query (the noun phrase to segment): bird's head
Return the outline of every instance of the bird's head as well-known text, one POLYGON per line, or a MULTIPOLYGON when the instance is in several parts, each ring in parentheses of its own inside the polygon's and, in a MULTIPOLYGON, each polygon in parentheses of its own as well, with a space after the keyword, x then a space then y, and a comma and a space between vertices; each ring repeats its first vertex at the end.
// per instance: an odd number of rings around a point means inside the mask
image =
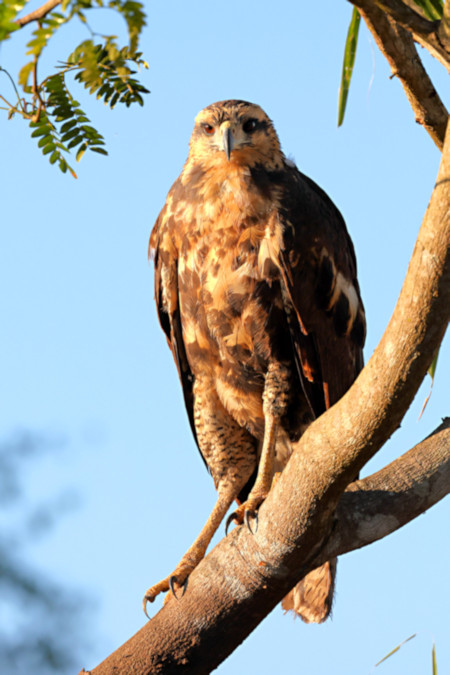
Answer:
POLYGON ((229 163, 250 166, 258 164, 270 165, 271 168, 280 168, 283 161, 283 156, 278 138, 272 123, 268 116, 258 105, 238 100, 228 100, 215 103, 205 108, 196 116, 194 129, 190 141, 190 152, 189 156, 191 160, 210 163, 229 163))

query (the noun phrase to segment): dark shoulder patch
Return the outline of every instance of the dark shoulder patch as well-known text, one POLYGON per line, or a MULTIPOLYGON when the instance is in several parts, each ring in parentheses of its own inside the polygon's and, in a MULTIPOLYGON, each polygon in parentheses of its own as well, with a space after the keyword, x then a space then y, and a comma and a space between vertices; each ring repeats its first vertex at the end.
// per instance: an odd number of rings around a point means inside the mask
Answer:
POLYGON ((283 182, 284 176, 282 171, 268 171, 262 164, 257 164, 250 168, 251 176, 253 180, 254 184, 264 197, 271 198, 273 187, 283 182))
POLYGON ((364 318, 359 311, 355 318, 350 334, 351 338, 355 343, 357 345, 362 348, 364 344, 365 339, 366 328, 364 318))
POLYGON ((325 256, 321 260, 316 288, 316 297, 318 304, 321 308, 326 308, 329 306, 331 297, 336 283, 336 278, 332 262, 329 257, 325 256))
POLYGON ((346 333, 348 324, 351 318, 350 313, 350 308, 349 301, 347 297, 344 293, 340 293, 339 298, 333 308, 333 318, 336 331, 339 335, 343 335, 346 333))

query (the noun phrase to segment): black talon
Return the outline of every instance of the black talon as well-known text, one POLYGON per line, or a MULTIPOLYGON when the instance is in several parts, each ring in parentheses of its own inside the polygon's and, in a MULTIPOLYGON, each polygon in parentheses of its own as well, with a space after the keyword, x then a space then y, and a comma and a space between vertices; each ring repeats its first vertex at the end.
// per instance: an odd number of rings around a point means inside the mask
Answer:
POLYGON ((245 511, 244 518, 244 522, 251 534, 256 534, 258 527, 258 512, 247 510, 249 511, 245 511), (252 528, 250 520, 251 516, 254 520, 254 531, 252 528))
POLYGON ((232 522, 237 520, 237 516, 236 512, 234 512, 227 518, 225 528, 225 536, 227 536, 228 532, 228 530, 232 522))
POLYGON ((175 576, 171 576, 169 580, 169 588, 175 598, 178 599, 175 588, 174 583, 176 582, 176 578, 175 576))
POLYGON ((147 611, 147 606, 149 602, 153 602, 153 598, 148 598, 146 594, 143 599, 143 609, 144 613, 149 621, 150 619, 150 617, 147 611))
POLYGON ((176 575, 175 577, 174 575, 170 577, 169 582, 169 586, 170 590, 175 598, 176 598, 178 601, 179 597, 183 597, 186 591, 188 580, 188 576, 180 587, 182 591, 180 596, 177 595, 176 590, 174 585, 177 580, 176 575))

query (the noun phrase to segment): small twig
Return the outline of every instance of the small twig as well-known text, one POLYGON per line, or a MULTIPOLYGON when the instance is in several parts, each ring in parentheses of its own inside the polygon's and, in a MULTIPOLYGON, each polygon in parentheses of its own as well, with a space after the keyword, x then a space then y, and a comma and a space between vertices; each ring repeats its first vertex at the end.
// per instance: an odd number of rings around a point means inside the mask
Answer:
POLYGON ((9 103, 9 102, 5 97, 0 94, 0 99, 5 102, 5 104, 9 107, 7 108, 3 108, 1 109, 11 110, 15 108, 16 107, 9 103))
MULTIPOLYGON (((9 72, 0 66, 0 72, 2 72, 6 74, 10 81, 17 97, 18 103, 22 111, 22 114, 27 115, 27 113, 22 103, 22 101, 15 83, 9 72)), ((11 105, 8 102, 3 96, 1 96, 2 100, 3 100, 9 105, 11 110, 12 109, 16 107, 11 105)))
POLYGON ((33 79, 32 92, 34 96, 33 107, 37 107, 33 117, 33 121, 36 122, 39 120, 42 109, 45 109, 45 103, 41 96, 41 89, 38 83, 37 70, 38 58, 40 57, 35 56, 33 63, 33 69, 32 71, 33 75, 33 79), (39 105, 35 106, 35 102, 36 98, 39 105))
POLYGON ((392 70, 392 74, 400 80, 418 123, 422 124, 440 150, 442 150, 448 118, 448 113, 425 69, 418 54, 411 34, 400 26, 373 2, 369 0, 363 0, 364 8, 359 9, 379 48, 387 60, 392 70))
POLYGON ((16 20, 16 23, 21 27, 31 22, 40 20, 44 17, 57 6, 60 4, 61 0, 48 0, 44 5, 25 16, 16 20))
POLYGON ((429 21, 399 0, 349 0, 349 2, 358 8, 361 12, 368 12, 376 10, 386 15, 385 18, 390 18, 392 22, 397 24, 409 32, 412 36, 414 40, 427 49, 434 58, 436 58, 450 73, 450 41, 442 37, 440 30, 442 21, 429 21))

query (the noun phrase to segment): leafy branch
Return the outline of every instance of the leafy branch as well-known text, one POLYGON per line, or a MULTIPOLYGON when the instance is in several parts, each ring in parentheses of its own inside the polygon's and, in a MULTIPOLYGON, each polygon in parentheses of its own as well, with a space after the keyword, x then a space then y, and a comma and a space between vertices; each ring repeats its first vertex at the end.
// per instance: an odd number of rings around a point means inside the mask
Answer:
POLYGON ((139 38, 146 23, 143 3, 125 0, 62 0, 50 0, 39 8, 21 18, 17 16, 27 3, 20 0, 5 0, 0 6, 0 41, 8 39, 15 31, 33 22, 38 23, 27 45, 27 55, 33 57, 21 69, 18 76, 17 86, 9 72, 0 66, 0 72, 7 74, 14 93, 13 104, 0 92, 1 109, 6 110, 9 120, 17 114, 29 122, 33 138, 38 138, 38 144, 44 155, 49 155, 50 163, 55 164, 64 172, 68 170, 76 178, 75 173, 66 160, 63 153, 75 152, 76 162, 80 160, 87 149, 106 155, 104 137, 89 124, 89 120, 70 91, 67 82, 67 74, 74 74, 74 79, 112 109, 119 103, 129 106, 136 103, 142 106, 144 102, 143 96, 149 92, 135 76, 139 68, 149 68, 138 48, 139 38), (103 8, 116 11, 125 21, 128 34, 128 45, 120 47, 114 35, 102 36, 100 44, 94 44, 92 38, 81 42, 69 56, 57 66, 59 71, 40 80, 38 76, 38 65, 42 53, 58 29, 77 18, 95 36, 87 21, 86 11, 93 8, 103 8), (53 11, 61 4, 61 12, 53 11))

